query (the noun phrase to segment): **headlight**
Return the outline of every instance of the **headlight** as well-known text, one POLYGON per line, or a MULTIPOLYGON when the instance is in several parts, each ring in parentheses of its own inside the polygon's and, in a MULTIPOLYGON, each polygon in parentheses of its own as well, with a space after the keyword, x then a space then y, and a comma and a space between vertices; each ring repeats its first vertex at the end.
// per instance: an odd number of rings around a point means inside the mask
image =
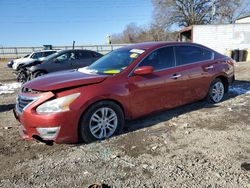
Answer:
POLYGON ((62 97, 49 101, 48 101, 37 107, 36 112, 39 114, 44 114, 55 113, 62 112, 70 110, 69 109, 70 104, 80 95, 80 93, 77 93, 73 94, 62 97))

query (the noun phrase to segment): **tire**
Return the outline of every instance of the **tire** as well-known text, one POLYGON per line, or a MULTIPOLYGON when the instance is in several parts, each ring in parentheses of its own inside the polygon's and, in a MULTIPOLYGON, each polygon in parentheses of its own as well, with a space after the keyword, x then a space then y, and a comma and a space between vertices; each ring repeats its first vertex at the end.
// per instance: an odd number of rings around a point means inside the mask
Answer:
POLYGON ((207 101, 211 103, 216 103, 221 102, 223 98, 226 91, 225 90, 225 86, 221 79, 217 78, 211 83, 207 97, 207 101))
POLYGON ((124 116, 123 111, 120 106, 113 102, 109 101, 102 101, 92 105, 82 116, 79 123, 79 133, 80 139, 86 143, 90 143, 95 141, 98 140, 103 140, 111 137, 120 133, 120 132, 124 126, 124 116))
POLYGON ((46 74, 46 72, 42 71, 37 71, 36 73, 35 71, 33 78, 36 78, 42 76, 46 74))
POLYGON ((28 80, 28 75, 26 71, 24 70, 19 70, 17 73, 17 81, 21 83, 24 83, 28 81, 29 79, 28 80))

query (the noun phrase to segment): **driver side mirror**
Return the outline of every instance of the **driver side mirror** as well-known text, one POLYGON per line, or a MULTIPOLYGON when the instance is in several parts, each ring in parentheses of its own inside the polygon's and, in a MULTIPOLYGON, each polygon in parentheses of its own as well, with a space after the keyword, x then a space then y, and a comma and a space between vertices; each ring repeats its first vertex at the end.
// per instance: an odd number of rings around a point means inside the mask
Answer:
POLYGON ((152 74, 154 70, 155 69, 151 66, 141 66, 143 67, 139 67, 134 70, 134 74, 137 75, 145 75, 152 74))

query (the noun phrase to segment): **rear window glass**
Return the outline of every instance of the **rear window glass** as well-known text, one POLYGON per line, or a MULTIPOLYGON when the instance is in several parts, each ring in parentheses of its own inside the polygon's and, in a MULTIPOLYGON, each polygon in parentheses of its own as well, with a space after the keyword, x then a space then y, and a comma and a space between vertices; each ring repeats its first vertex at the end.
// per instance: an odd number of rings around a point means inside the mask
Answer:
POLYGON ((96 52, 92 52, 92 56, 95 57, 102 57, 103 55, 96 52))
POLYGON ((46 57, 56 52, 57 51, 47 51, 49 52, 44 52, 44 57, 46 57))
POLYGON ((177 65, 182 65, 189 64, 197 62, 204 61, 212 59, 213 55, 213 52, 210 51, 199 47, 193 46, 177 46, 175 47, 176 53, 176 57, 177 65))
POLYGON ((90 52, 88 51, 78 51, 77 54, 78 54, 78 58, 81 59, 87 59, 92 58, 92 56, 90 52))

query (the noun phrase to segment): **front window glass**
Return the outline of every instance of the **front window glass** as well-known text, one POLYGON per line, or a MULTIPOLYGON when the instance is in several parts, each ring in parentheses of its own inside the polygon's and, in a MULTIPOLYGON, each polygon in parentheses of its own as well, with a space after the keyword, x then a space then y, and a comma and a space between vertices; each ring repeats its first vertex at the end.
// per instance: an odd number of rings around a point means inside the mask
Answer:
POLYGON ((68 59, 68 58, 67 54, 63 54, 59 56, 56 58, 58 61, 63 61, 68 59))
POLYGON ((73 53, 65 53, 63 54, 59 55, 61 56, 56 57, 56 59, 59 63, 60 62, 68 60, 75 59, 75 54, 73 53))
POLYGON ((59 53, 61 54, 55 53, 50 55, 45 58, 45 60, 60 62, 70 61, 71 60, 75 60, 76 58, 75 53, 73 52, 66 52, 62 53, 59 53))
POLYGON ((34 53, 31 57, 32 59, 36 59, 42 57, 42 53, 38 52, 36 53, 34 53))
POLYGON ((117 74, 124 70, 127 67, 145 51, 146 50, 138 49, 119 49, 114 51, 113 51, 99 59, 94 63, 88 67, 80 68, 79 71, 84 73, 103 74, 117 74))
POLYGON ((175 61, 174 56, 173 47, 165 47, 160 49, 159 49, 151 53, 148 57, 143 60, 139 66, 153 66, 154 68, 154 70, 160 70, 173 67, 175 66, 175 61))

